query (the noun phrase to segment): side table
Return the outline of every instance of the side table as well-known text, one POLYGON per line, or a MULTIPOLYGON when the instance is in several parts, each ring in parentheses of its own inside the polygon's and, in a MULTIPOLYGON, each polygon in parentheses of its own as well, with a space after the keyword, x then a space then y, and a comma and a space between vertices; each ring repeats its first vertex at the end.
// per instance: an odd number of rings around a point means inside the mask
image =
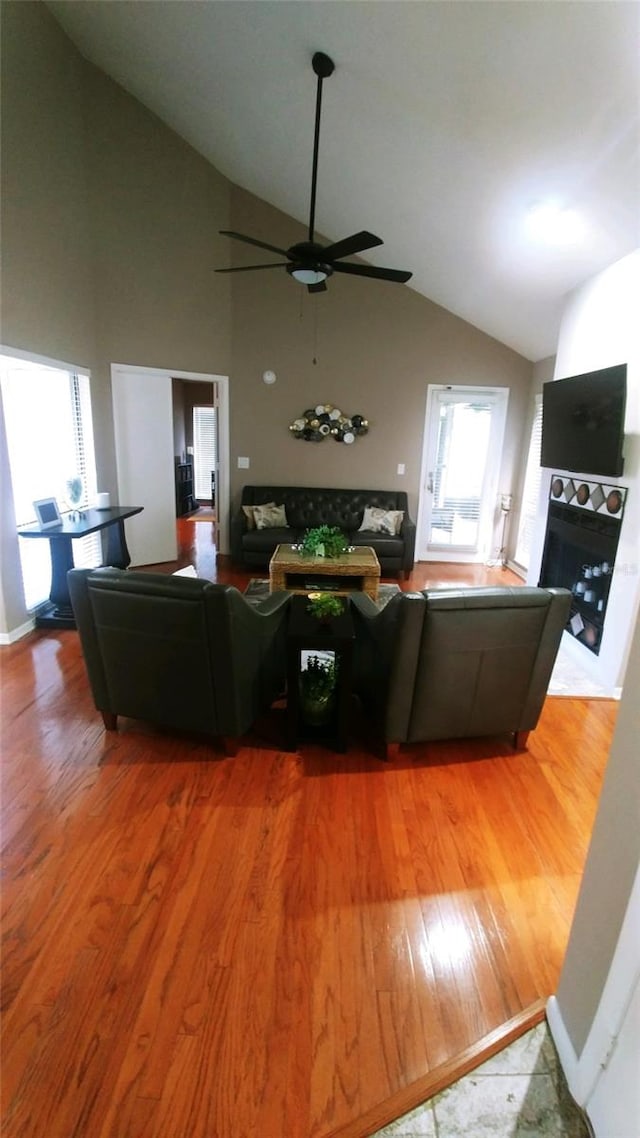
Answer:
POLYGON ((351 697, 351 677, 353 645, 355 634, 349 597, 344 599, 344 609, 342 615, 332 618, 328 625, 320 625, 317 619, 308 613, 308 597, 298 595, 291 598, 287 631, 287 750, 296 751, 301 736, 308 733, 308 738, 329 738, 333 740, 336 751, 343 752, 347 749, 348 722, 351 697), (299 686, 302 651, 334 651, 338 670, 336 693, 336 705, 333 719, 326 728, 305 727, 302 721, 299 686))
POLYGON ((124 520, 141 512, 144 507, 114 507, 102 510, 90 508, 75 513, 63 515, 59 526, 43 528, 38 524, 32 524, 18 530, 19 536, 26 538, 47 538, 50 546, 52 575, 49 604, 39 612, 35 619, 36 627, 63 629, 72 629, 76 627, 67 585, 67 571, 74 567, 72 540, 102 530, 107 530, 107 564, 119 568, 127 568, 131 560, 125 537, 124 520))

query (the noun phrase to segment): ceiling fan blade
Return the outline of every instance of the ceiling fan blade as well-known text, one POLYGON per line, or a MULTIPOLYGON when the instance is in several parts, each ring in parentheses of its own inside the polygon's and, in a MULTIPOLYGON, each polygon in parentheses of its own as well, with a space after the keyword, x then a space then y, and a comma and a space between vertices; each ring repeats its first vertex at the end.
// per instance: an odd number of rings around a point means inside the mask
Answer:
POLYGON ((323 256, 326 260, 331 262, 338 258, 354 255, 372 248, 383 244, 383 240, 367 231, 361 231, 353 235, 326 247, 323 251, 323 256))
POLYGON ((316 284, 312 284, 307 286, 309 293, 317 293, 327 291, 327 287, 325 281, 322 281, 316 284))
POLYGON ((276 267, 281 267, 287 264, 289 262, 279 262, 275 263, 270 263, 246 266, 217 269, 213 271, 220 273, 230 273, 243 272, 264 269, 270 269, 276 267))
POLYGON ((365 265, 359 265, 347 263, 336 262, 332 264, 333 271, 354 275, 395 282, 400 283, 405 283, 413 276, 412 272, 391 269, 365 265))
POLYGON ((286 256, 288 251, 257 239, 231 231, 219 231, 220 234, 239 240, 248 244, 286 256))

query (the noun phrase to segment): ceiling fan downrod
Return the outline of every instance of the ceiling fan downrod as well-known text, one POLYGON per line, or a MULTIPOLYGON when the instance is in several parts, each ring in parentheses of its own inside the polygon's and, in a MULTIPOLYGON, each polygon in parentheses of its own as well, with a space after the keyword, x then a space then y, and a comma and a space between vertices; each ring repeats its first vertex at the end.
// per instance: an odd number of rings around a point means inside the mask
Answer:
POLYGON ((311 191, 311 197, 308 242, 313 244, 314 234, 318 159, 322 93, 323 80, 331 75, 336 67, 333 62, 324 52, 315 52, 312 58, 312 66, 317 78, 317 91, 315 125, 311 191))

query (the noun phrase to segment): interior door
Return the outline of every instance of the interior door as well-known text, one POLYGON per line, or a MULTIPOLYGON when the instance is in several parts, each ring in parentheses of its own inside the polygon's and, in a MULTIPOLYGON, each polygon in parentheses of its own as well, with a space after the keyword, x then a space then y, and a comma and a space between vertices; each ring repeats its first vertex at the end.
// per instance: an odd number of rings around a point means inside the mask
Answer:
POLYGON ((175 560, 177 556, 174 477, 171 380, 169 375, 151 370, 135 370, 113 366, 112 371, 112 391, 119 505, 142 505, 145 509, 128 524, 126 534, 132 566, 144 566, 175 560))
POLYGON ((493 535, 493 526, 508 396, 507 388, 478 389, 469 387, 450 387, 430 386, 428 395, 420 518, 419 560, 477 561, 489 556, 493 535))

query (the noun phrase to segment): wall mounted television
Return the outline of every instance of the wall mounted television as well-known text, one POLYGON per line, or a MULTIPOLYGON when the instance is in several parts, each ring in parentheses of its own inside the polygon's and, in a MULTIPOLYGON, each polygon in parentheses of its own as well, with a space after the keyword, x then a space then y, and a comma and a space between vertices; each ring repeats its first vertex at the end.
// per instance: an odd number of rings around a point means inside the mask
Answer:
POLYGON ((627 377, 627 365, 623 364, 546 383, 543 387, 541 466, 587 475, 606 477, 620 476, 623 472, 623 451, 627 377))

